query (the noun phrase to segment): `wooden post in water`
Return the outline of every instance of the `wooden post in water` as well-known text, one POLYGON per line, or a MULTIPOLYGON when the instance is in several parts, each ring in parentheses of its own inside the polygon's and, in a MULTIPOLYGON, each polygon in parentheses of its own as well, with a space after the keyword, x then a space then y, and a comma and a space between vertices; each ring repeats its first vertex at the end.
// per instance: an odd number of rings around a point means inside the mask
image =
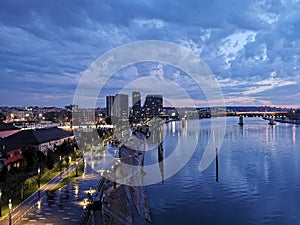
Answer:
POLYGON ((245 125, 244 124, 243 120, 243 116, 239 116, 239 120, 238 124, 241 126, 245 125))
POLYGON ((275 116, 271 117, 269 121, 269 125, 275 125, 275 121, 274 117, 275 116))
POLYGON ((219 179, 218 172, 218 148, 216 148, 216 181, 217 183, 219 179))
POLYGON ((163 143, 161 142, 158 146, 158 158, 159 166, 162 178, 162 183, 164 183, 164 152, 163 143))

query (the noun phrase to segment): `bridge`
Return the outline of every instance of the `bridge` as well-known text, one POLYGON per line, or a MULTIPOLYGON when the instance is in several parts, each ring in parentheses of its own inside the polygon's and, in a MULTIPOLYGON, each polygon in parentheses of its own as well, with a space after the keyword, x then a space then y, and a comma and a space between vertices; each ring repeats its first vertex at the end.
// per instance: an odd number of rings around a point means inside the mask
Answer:
POLYGON ((240 125, 244 125, 243 117, 261 117, 265 119, 269 120, 269 124, 271 125, 275 125, 275 121, 277 120, 281 121, 280 120, 284 121, 288 112, 284 111, 271 111, 267 112, 236 112, 235 115, 238 116, 239 116, 239 120, 238 124, 240 125))
POLYGON ((235 112, 236 117, 237 116, 250 117, 258 117, 273 118, 271 117, 280 118, 285 118, 288 113, 287 111, 273 111, 263 112, 258 111, 254 112, 235 112))

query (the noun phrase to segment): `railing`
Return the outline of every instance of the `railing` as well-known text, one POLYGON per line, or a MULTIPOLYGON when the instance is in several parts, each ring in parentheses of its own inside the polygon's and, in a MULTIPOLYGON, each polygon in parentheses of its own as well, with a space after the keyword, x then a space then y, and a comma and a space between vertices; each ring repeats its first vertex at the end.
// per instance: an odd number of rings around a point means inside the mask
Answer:
POLYGON ((83 211, 80 217, 78 224, 81 225, 94 225, 93 213, 92 208, 92 201, 83 211))

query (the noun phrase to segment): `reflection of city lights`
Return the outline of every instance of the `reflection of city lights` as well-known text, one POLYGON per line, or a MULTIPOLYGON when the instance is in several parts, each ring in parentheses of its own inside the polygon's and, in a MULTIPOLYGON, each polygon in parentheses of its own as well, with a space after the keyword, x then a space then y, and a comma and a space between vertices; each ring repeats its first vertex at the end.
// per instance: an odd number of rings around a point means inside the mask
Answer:
POLYGON ((268 144, 269 140, 269 131, 267 126, 266 129, 266 135, 265 133, 266 139, 266 144, 268 144))
POLYGON ((294 123, 292 130, 292 137, 293 143, 295 146, 296 142, 296 126, 294 123))
POLYGON ((76 199, 78 197, 79 189, 78 184, 75 184, 75 185, 74 189, 75 188, 74 192, 76 199))
POLYGON ((41 208, 41 200, 38 200, 37 205, 38 210, 42 209, 41 208))
POLYGON ((83 207, 83 209, 85 209, 87 205, 88 204, 89 204, 88 198, 84 198, 82 201, 78 202, 75 203, 81 207, 83 207))
POLYGON ((175 134, 175 122, 173 120, 172 125, 172 134, 175 134))
POLYGON ((84 193, 86 194, 91 193, 89 194, 93 194, 97 191, 94 189, 90 188, 89 190, 85 190, 84 193))

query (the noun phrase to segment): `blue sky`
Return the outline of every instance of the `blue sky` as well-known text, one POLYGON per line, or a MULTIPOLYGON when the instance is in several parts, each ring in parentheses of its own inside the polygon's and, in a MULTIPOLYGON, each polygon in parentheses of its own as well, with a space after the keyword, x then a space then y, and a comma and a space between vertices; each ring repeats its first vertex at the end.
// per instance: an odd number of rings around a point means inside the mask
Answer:
MULTIPOLYGON (((47 106, 51 105, 62 106, 72 103, 75 91, 82 75, 92 62, 106 52, 118 46, 135 41, 148 40, 161 40, 176 43, 189 49, 199 56, 209 67, 219 81, 227 105, 271 105, 300 107, 300 0, 266 0, 258 1, 228 0, 224 1, 208 0, 175 1, 171 0, 133 0, 129 1, 121 0, 108 1, 94 0, 51 0, 47 1, 35 0, 0 0, 0 90, 1 98, 0 105, 20 106, 33 105, 47 106)), ((187 83, 177 72, 174 77, 180 87, 187 83)), ((116 85, 125 85, 120 77, 121 72, 115 77, 116 85)), ((200 95, 194 93, 190 96, 201 103, 200 95)), ((166 75, 170 70, 162 64, 162 69, 166 75)), ((113 90, 106 87, 106 94, 113 94, 113 90)), ((146 73, 152 75, 153 65, 146 73)), ((103 96, 99 96, 101 102, 103 96)))

